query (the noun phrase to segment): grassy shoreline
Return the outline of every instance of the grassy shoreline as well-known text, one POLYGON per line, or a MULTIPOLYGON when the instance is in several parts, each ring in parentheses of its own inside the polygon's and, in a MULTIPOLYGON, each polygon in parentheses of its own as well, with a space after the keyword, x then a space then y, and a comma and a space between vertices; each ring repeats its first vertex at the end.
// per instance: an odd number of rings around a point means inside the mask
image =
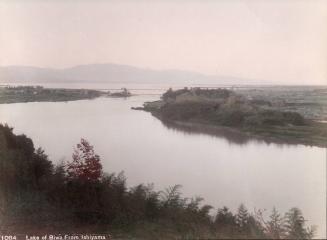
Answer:
POLYGON ((44 88, 40 86, 19 86, 17 87, 6 87, 0 88, 0 104, 20 103, 29 102, 61 102, 72 101, 97 98, 106 95, 107 93, 95 90, 87 89, 75 89, 53 88, 44 88))
POLYGON ((54 88, 44 88, 40 86, 19 86, 15 87, 0 87, 0 104, 20 103, 33 102, 62 102, 82 100, 90 99, 94 99, 100 97, 124 98, 129 97, 132 95, 126 88, 123 88, 122 91, 118 92, 101 91, 92 89, 76 89, 54 88))

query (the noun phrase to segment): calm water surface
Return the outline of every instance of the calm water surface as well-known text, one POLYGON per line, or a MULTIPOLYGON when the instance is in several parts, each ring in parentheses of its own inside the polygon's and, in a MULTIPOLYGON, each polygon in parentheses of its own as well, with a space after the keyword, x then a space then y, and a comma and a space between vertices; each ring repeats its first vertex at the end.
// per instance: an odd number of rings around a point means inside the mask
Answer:
POLYGON ((299 207, 303 212, 309 224, 318 226, 318 237, 326 237, 326 149, 299 145, 285 145, 269 144, 253 141, 240 145, 230 142, 222 137, 217 137, 201 134, 191 134, 167 128, 157 119, 147 112, 131 110, 130 106, 141 106, 143 102, 157 99, 160 96, 142 95, 124 99, 101 98, 94 100, 85 100, 65 103, 61 102, 53 103, 24 103, 0 105, 0 121, 14 127, 14 133, 24 133, 33 139, 35 145, 44 148, 53 161, 70 160, 73 148, 79 141, 81 137, 88 139, 95 147, 96 152, 101 156, 105 171, 110 172, 124 171, 130 186, 140 183, 154 183, 157 189, 162 189, 175 184, 183 184, 183 192, 186 197, 200 196, 205 198, 205 202, 216 207, 229 206, 234 212, 240 203, 244 203, 251 212, 255 208, 271 210, 274 206, 283 213, 292 207, 299 207))

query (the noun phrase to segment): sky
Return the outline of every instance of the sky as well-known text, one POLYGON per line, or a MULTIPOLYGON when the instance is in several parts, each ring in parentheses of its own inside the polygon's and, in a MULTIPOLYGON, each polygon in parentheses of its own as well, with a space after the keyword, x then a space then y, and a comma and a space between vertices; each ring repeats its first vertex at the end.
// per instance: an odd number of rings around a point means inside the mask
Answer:
POLYGON ((246 78, 259 79, 263 82, 289 84, 327 84, 327 0, 190 0, 137 0, 133 1, 77 0, 0 0, 0 66, 15 65, 25 65, 43 67, 64 68, 82 64, 107 63, 125 64, 144 68, 189 70, 212 75, 225 75, 246 78))

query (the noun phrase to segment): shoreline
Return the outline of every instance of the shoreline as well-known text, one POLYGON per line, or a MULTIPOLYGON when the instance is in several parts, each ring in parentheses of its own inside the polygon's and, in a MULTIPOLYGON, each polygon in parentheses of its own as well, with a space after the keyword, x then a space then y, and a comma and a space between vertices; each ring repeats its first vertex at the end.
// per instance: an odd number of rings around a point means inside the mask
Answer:
POLYGON ((234 128, 225 126, 221 126, 203 123, 197 122, 188 122, 165 120, 161 119, 155 115, 153 115, 161 121, 167 128, 176 130, 191 134, 203 134, 223 138, 232 143, 241 145, 246 144, 250 142, 256 142, 270 144, 295 145, 302 145, 310 147, 326 148, 326 145, 319 143, 315 143, 302 139, 287 138, 282 136, 277 136, 273 135, 267 136, 256 134, 250 131, 246 131, 239 128, 234 128))
POLYGON ((101 97, 124 98, 132 96, 125 87, 122 92, 115 92, 103 91, 91 89, 79 89, 57 88, 45 88, 41 86, 22 86, 12 87, 0 87, 0 104, 24 103, 31 102, 64 102, 82 100, 90 100, 101 97))

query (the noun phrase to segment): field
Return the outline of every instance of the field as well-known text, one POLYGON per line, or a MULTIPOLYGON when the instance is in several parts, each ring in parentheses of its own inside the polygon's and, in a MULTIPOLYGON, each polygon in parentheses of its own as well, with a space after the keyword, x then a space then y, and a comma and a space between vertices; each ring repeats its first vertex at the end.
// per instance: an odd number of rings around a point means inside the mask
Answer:
POLYGON ((299 113, 305 117, 305 118, 318 120, 323 121, 327 120, 327 86, 318 86, 314 87, 310 86, 278 86, 264 87, 243 88, 239 88, 234 91, 256 101, 261 102, 264 107, 269 108, 278 109, 284 111, 294 111, 299 113), (263 103, 267 101, 271 103, 271 106, 266 105, 263 103))

